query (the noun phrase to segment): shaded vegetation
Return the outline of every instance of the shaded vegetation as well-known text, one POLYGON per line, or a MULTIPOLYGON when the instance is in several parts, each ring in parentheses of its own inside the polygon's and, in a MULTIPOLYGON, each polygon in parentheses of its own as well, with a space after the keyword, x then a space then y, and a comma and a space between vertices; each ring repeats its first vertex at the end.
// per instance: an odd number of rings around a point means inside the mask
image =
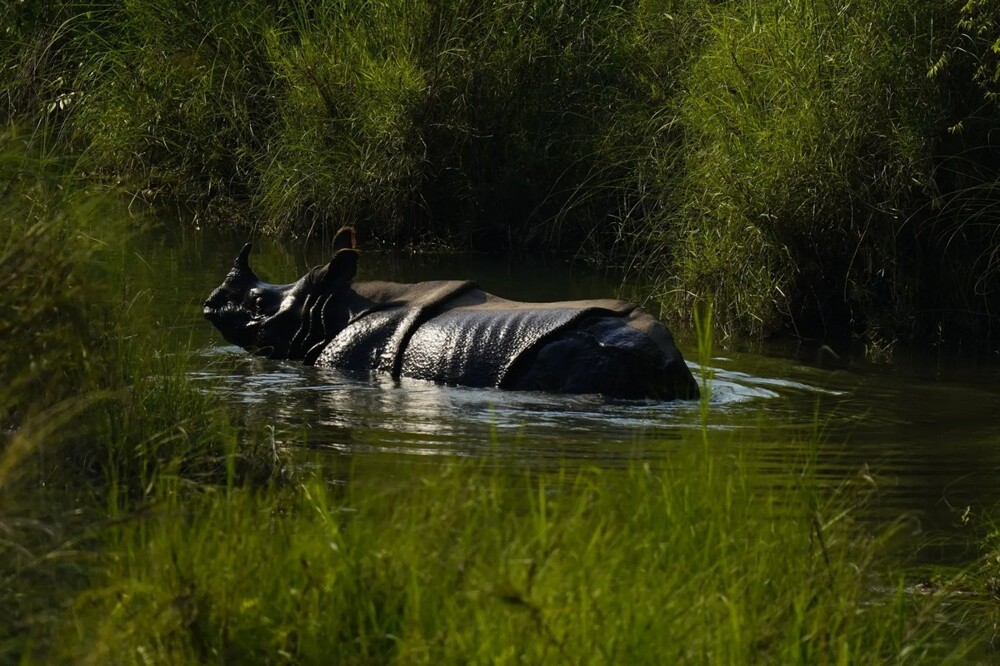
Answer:
POLYGON ((12 5, 4 14, 1 79, 7 119, 39 128, 39 139, 78 154, 85 172, 156 201, 176 201, 202 218, 281 233, 316 233, 351 223, 368 235, 399 243, 430 241, 485 248, 531 245, 621 257, 655 270, 664 298, 684 319, 693 300, 712 299, 726 332, 766 334, 789 330, 804 335, 864 334, 872 341, 913 338, 948 345, 993 339, 997 282, 998 120, 998 14, 995 0, 902 2, 639 0, 621 3, 514 0, 501 3, 343 0, 224 3, 28 0, 12 5))
POLYGON ((985 40, 966 31, 981 19, 960 20, 960 3, 800 3, 734 3, 716 13, 713 36, 693 63, 676 108, 685 133, 681 151, 686 164, 681 189, 660 226, 680 244, 672 265, 678 272, 677 285, 695 299, 711 292, 725 329, 761 334, 788 326, 801 335, 863 333, 868 340, 914 339, 956 347, 964 336, 982 340, 992 335, 997 275, 991 258, 996 248, 995 228, 986 220, 997 198, 996 126, 1000 111, 971 70, 976 49, 985 54, 985 40), (962 57, 938 60, 962 43, 962 57))
POLYGON ((118 205, 77 187, 65 174, 66 165, 33 159, 14 135, 0 139, 0 173, 4 175, 0 203, 0 308, 5 314, 0 325, 0 358, 4 380, 0 389, 0 615, 0 662, 24 651, 29 634, 46 643, 55 620, 94 567, 99 531, 160 493, 163 483, 198 483, 269 477, 272 460, 256 454, 252 442, 236 451, 237 433, 207 395, 190 388, 182 366, 163 354, 154 333, 130 321, 129 311, 138 297, 121 269, 128 218, 118 205))

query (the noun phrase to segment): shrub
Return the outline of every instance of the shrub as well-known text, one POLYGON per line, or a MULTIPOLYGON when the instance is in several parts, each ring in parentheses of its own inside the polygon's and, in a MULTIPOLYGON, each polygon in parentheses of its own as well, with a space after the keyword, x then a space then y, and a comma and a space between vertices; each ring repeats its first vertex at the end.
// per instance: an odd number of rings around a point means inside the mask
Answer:
POLYGON ((813 331, 855 318, 863 325, 874 308, 907 313, 917 269, 905 226, 916 205, 932 188, 930 128, 941 112, 925 66, 934 42, 927 31, 937 17, 925 3, 910 11, 891 3, 753 3, 741 3, 717 17, 715 38, 691 69, 689 88, 679 109, 685 130, 685 179, 679 207, 680 283, 697 294, 714 293, 718 316, 737 330, 759 334, 772 331, 785 322, 813 331))

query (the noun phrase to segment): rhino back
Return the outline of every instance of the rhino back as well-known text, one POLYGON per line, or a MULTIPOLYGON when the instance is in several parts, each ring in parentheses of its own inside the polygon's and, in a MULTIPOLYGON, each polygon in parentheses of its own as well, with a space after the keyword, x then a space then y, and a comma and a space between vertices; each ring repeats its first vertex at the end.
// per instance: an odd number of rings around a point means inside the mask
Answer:
POLYGON ((637 308, 627 316, 594 313, 545 338, 533 349, 526 353, 508 373, 502 388, 521 390, 539 390, 563 393, 599 393, 610 397, 666 399, 697 398, 699 393, 695 380, 666 328, 647 313, 637 308))
POLYGON ((541 308, 533 306, 524 308, 502 309, 457 308, 446 311, 424 322, 413 334, 403 353, 401 375, 444 383, 483 387, 499 386, 512 366, 547 336, 566 327, 595 310, 575 307, 557 307, 541 308))

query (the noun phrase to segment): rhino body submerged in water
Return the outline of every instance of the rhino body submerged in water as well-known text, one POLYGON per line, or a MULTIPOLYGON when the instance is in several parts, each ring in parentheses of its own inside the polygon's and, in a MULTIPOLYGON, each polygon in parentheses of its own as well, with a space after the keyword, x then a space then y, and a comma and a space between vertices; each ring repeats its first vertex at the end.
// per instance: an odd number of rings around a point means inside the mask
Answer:
POLYGON ((539 303, 510 301, 485 292, 469 281, 435 281, 406 284, 386 282, 353 282, 359 258, 353 229, 344 228, 335 236, 333 260, 311 270, 296 282, 279 286, 260 281, 249 265, 250 244, 245 245, 221 286, 214 290, 204 304, 204 315, 218 328, 226 340, 258 355, 359 372, 379 372, 455 385, 569 393, 597 393, 617 398, 693 399, 699 396, 698 387, 666 327, 635 304, 611 299, 539 303))

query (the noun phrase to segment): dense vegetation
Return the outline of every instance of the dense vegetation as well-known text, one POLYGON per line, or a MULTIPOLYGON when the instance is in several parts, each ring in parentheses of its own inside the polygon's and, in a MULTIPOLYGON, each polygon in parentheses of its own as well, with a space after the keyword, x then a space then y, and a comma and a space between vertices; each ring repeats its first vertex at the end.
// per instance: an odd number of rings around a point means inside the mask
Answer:
POLYGON ((196 217, 283 233, 314 233, 351 222, 370 238, 479 247, 536 245, 635 260, 653 270, 665 301, 686 318, 694 300, 712 298, 724 330, 764 334, 790 329, 804 335, 852 331, 875 341, 915 338, 947 345, 993 339, 999 243, 997 229, 1000 117, 1000 5, 994 0, 730 0, 636 0, 614 3, 511 0, 501 3, 349 0, 243 2, 23 0, 6 8, 0 28, 0 95, 7 120, 37 128, 37 142, 79 155, 81 170, 104 183, 121 183, 144 198, 181 205, 196 217))
POLYGON ((162 492, 162 484, 182 480, 195 483, 268 477, 270 466, 235 452, 236 436, 209 396, 191 390, 181 368, 159 353, 159 341, 127 316, 138 295, 122 270, 127 217, 118 206, 91 192, 79 190, 63 175, 68 165, 28 158, 24 146, 5 135, 0 145, 0 308, 4 313, 0 329, 0 531, 0 662, 8 663, 30 652, 33 640, 47 647, 55 619, 69 611, 73 594, 100 565, 97 545, 102 530, 162 492))
MULTIPOLYGON (((144 297, 124 268, 129 216, 118 206, 62 175, 68 165, 28 159, 22 142, 8 138, 2 143, 0 213, 0 366, 5 374, 0 399, 0 663, 462 663, 471 662, 702 663, 946 663, 966 657, 990 621, 993 604, 966 604, 944 583, 931 594, 913 594, 890 550, 895 531, 856 519, 870 482, 860 478, 832 491, 816 481, 809 459, 788 460, 786 481, 762 483, 740 450, 753 441, 713 443, 692 438, 662 468, 523 472, 458 461, 408 465, 379 482, 335 484, 292 461, 258 432, 185 377, 190 360, 130 310, 144 297)), ((976 600, 990 599, 991 560, 987 558, 976 600)))

